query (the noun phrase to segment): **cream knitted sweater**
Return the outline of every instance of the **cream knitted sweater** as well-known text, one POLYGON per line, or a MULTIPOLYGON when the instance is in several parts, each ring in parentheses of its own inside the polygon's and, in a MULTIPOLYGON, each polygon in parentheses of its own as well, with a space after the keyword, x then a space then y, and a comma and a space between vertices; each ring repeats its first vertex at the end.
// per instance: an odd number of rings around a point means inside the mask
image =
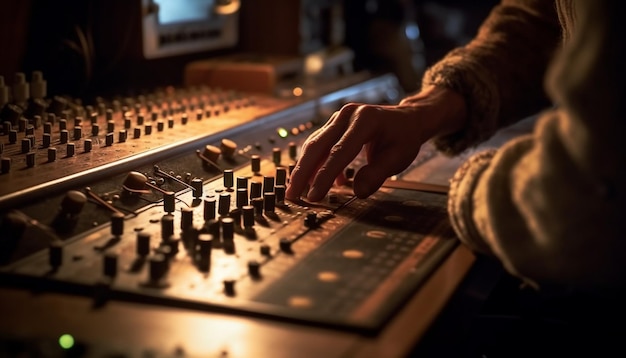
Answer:
POLYGON ((626 42, 623 36, 626 20, 619 10, 619 1, 600 0, 586 1, 560 0, 503 0, 492 12, 473 41, 464 47, 452 51, 425 74, 423 84, 447 85, 466 97, 470 119, 465 130, 436 140, 438 147, 446 153, 455 154, 486 139, 502 126, 542 110, 533 133, 513 140, 494 152, 482 152, 471 158, 458 170, 451 182, 448 208, 452 224, 462 241, 477 251, 496 256, 510 272, 536 285, 555 284, 584 289, 623 286, 626 280, 626 143, 622 138, 626 133, 626 72, 623 67, 626 56, 626 42))

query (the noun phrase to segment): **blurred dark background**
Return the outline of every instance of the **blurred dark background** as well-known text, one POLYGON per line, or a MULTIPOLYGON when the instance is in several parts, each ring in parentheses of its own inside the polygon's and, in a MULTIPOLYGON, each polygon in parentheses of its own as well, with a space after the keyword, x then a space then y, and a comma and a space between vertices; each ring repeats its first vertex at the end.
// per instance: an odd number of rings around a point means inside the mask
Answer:
MULTIPOLYGON (((272 6, 283 11, 298 11, 297 4, 304 7, 308 1, 275 0, 262 2, 244 0, 241 5, 240 38, 238 45, 232 48, 147 60, 141 57, 140 1, 126 1, 68 0, 50 1, 17 0, 1 2, 0 7, 0 76, 4 77, 5 86, 11 84, 17 71, 29 74, 36 69, 42 71, 48 82, 49 93, 82 96, 107 93, 134 88, 183 84, 183 66, 190 61, 241 51, 256 50, 259 46, 258 36, 264 37, 270 51, 302 56, 306 50, 289 48, 288 41, 276 37, 298 32, 297 16, 274 16, 272 6)), ((484 0, 468 2, 459 0, 351 0, 333 1, 327 0, 320 3, 340 3, 342 7, 343 33, 340 38, 341 45, 354 50, 354 68, 382 72, 394 72, 408 93, 418 89, 420 77, 425 69, 452 48, 466 43, 474 34, 481 21, 486 17, 495 0, 484 0)), ((323 33, 319 36, 333 36, 323 33)))

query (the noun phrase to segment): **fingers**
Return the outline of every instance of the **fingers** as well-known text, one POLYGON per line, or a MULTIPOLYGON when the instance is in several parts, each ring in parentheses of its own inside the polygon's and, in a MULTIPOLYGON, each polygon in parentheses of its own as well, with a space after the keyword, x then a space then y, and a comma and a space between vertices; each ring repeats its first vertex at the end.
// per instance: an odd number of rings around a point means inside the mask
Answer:
POLYGON ((302 153, 291 174, 289 186, 286 191, 286 197, 291 200, 298 199, 308 184, 310 180, 326 160, 328 154, 333 146, 341 137, 347 129, 350 122, 350 117, 356 106, 343 106, 342 110, 335 112, 323 127, 312 134, 306 141, 302 148, 302 153))
POLYGON ((310 190, 307 197, 310 201, 318 201, 322 199, 330 189, 335 179, 339 177, 344 169, 359 153, 365 144, 372 139, 376 131, 375 122, 370 120, 379 113, 375 107, 360 106, 353 112, 350 124, 344 135, 333 145, 326 160, 319 169, 314 179, 310 190))

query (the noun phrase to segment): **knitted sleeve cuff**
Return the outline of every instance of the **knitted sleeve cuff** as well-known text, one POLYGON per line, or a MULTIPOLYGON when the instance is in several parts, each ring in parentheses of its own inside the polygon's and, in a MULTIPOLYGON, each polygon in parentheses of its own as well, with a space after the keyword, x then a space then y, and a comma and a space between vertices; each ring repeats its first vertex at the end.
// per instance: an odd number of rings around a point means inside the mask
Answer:
POLYGON ((499 112, 499 96, 495 82, 492 78, 493 74, 466 54, 467 50, 463 48, 457 48, 451 52, 441 61, 436 64, 425 73, 422 82, 423 87, 435 85, 449 88, 459 93, 465 98, 468 116, 467 125, 459 131, 433 139, 437 149, 448 155, 456 155, 468 148, 474 146, 487 139, 497 130, 496 120, 499 112))
POLYGON ((452 226, 461 241, 476 251, 492 255, 491 250, 482 237, 476 227, 473 221, 473 194, 479 179, 490 163, 496 152, 494 149, 480 152, 474 155, 464 162, 454 175, 450 182, 450 187, 448 199, 448 212, 452 226))

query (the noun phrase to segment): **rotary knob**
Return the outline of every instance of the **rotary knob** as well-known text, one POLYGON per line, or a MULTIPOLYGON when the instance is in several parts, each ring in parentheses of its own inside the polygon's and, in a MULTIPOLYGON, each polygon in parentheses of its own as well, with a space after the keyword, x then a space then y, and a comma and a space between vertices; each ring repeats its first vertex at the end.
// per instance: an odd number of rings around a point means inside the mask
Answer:
POLYGON ((79 214, 82 210, 84 206, 87 201, 86 195, 79 191, 74 190, 68 191, 62 200, 60 205, 60 209, 62 214, 70 217, 74 217, 79 214))
POLYGON ((233 158, 236 152, 237 148, 237 144, 233 141, 229 139, 222 139, 220 146, 221 151, 224 157, 229 159, 233 158))
POLYGON ((222 152, 218 147, 211 145, 206 145, 203 152, 204 157, 211 161, 215 163, 219 158, 222 152))

